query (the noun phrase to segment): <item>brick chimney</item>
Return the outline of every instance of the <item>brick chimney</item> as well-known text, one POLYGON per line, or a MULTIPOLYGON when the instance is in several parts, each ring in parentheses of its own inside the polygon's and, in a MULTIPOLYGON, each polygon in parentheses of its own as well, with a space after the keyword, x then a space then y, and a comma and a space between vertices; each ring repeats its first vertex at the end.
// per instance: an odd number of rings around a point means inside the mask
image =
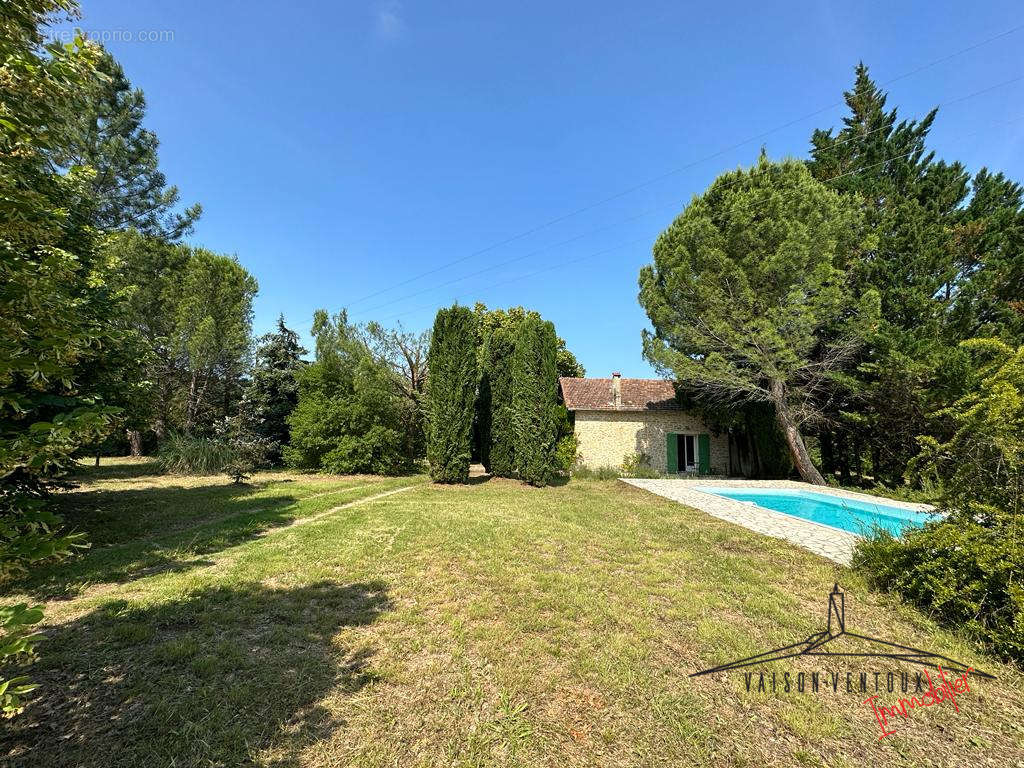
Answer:
POLYGON ((620 408, 622 404, 621 397, 621 374, 618 372, 612 372, 612 394, 613 404, 615 408, 620 408))

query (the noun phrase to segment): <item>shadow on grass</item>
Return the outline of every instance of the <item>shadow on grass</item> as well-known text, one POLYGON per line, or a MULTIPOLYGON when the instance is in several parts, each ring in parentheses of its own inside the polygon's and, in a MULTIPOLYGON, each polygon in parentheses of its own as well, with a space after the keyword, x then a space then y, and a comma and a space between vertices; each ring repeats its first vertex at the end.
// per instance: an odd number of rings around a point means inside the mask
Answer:
POLYGON ((158 460, 131 462, 111 464, 102 464, 98 467, 93 465, 80 464, 68 478, 74 481, 88 480, 129 479, 162 474, 158 460))
POLYGON ((29 672, 39 685, 24 713, 0 730, 0 754, 19 766, 245 765, 260 760, 276 766, 297 765, 303 747, 327 738, 340 723, 319 703, 327 694, 353 694, 375 678, 369 664, 374 652, 370 647, 340 647, 331 640, 341 628, 367 625, 392 607, 385 582, 375 581, 344 586, 325 582, 299 588, 276 590, 258 584, 204 589, 179 601, 144 607, 117 600, 78 620, 49 630, 39 647, 40 660, 29 672))
POLYGON ((278 482, 273 480, 248 484, 223 483, 192 486, 166 485, 132 489, 107 490, 102 488, 80 492, 52 495, 49 508, 62 517, 66 529, 84 532, 92 545, 98 547, 127 543, 142 537, 157 536, 213 518, 230 514, 244 508, 254 508, 292 502, 294 498, 288 495, 257 498, 255 494, 278 482))
POLYGON ((268 529, 291 522, 296 516, 296 497, 290 494, 268 497, 255 496, 263 484, 245 485, 224 484, 198 487, 157 487, 133 490, 93 491, 54 496, 54 511, 62 516, 68 530, 84 532, 91 547, 75 558, 34 569, 23 579, 5 585, 5 590, 26 592, 38 599, 66 599, 74 597, 90 584, 121 582, 165 570, 183 570, 209 563, 200 556, 217 552, 256 537, 268 529))

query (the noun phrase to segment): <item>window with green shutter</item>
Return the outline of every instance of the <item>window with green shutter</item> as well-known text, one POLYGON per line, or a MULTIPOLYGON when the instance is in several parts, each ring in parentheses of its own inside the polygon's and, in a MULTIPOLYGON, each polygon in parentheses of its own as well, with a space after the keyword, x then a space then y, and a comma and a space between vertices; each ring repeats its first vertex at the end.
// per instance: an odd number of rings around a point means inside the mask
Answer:
POLYGON ((670 474, 677 474, 679 470, 678 461, 678 435, 675 433, 666 433, 666 440, 667 472, 670 474))
POLYGON ((702 475, 710 474, 710 435, 705 433, 698 436, 698 473, 702 475))

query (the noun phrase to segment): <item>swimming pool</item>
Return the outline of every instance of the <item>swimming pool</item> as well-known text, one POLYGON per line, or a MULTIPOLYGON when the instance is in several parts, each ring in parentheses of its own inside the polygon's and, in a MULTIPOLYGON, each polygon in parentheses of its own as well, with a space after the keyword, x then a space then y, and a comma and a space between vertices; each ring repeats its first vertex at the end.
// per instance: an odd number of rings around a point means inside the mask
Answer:
POLYGON ((799 489, 745 489, 729 487, 697 487, 696 490, 747 503, 841 529, 863 536, 869 534, 876 528, 880 528, 899 536, 907 527, 920 527, 932 517, 929 513, 885 504, 799 489))

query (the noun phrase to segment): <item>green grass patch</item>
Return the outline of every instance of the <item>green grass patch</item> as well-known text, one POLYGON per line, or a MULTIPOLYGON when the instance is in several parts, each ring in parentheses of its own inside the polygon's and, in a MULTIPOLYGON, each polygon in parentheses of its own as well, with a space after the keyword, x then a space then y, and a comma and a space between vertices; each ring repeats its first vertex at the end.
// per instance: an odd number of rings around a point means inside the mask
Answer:
POLYGON ((619 483, 575 479, 564 486, 539 489, 500 479, 463 486, 434 486, 416 478, 349 478, 262 474, 240 492, 224 481, 140 476, 96 479, 75 493, 80 527, 104 542, 78 560, 54 566, 39 580, 10 588, 52 595, 34 677, 41 683, 26 711, 0 734, 0 753, 23 765, 147 765, 401 766, 889 765, 960 765, 966 759, 1013 765, 1021 753, 1022 675, 986 658, 891 599, 871 594, 856 575, 814 555, 619 483), (999 675, 953 707, 930 708, 894 743, 878 740, 873 717, 857 695, 792 696, 746 693, 741 675, 689 678, 694 670, 808 635, 824 622, 824 596, 836 579, 848 590, 847 616, 860 630, 943 652, 999 675), (343 503, 409 485, 413 489, 349 507, 343 503), (168 567, 146 565, 164 556, 168 567))

